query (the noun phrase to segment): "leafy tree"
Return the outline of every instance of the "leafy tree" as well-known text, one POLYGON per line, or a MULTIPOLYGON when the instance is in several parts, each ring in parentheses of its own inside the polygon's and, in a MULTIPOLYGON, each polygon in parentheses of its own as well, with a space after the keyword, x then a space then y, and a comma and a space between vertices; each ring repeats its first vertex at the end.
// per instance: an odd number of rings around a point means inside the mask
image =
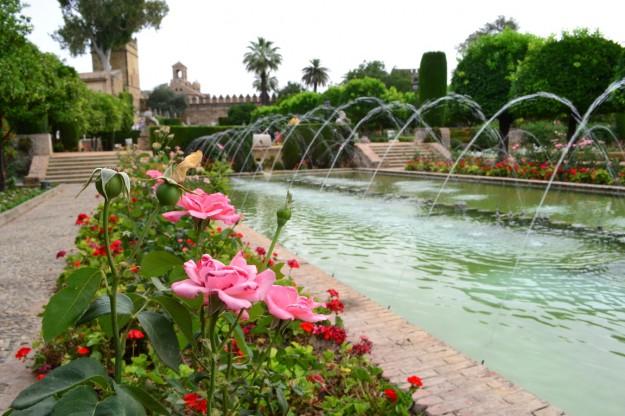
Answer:
MULTIPOLYGON (((560 39, 550 38, 541 47, 529 50, 524 60, 519 67, 512 86, 512 96, 518 96, 543 91, 550 92, 569 99, 581 114, 585 112, 592 103, 608 86, 614 79, 616 68, 623 49, 619 44, 605 38, 599 33, 581 29, 570 33, 564 32, 560 39)), ((563 106, 543 100, 524 107, 525 112, 541 116, 558 115, 568 111, 563 106)), ((572 136, 577 126, 573 115, 569 113, 568 137, 572 136)), ((615 109, 616 105, 605 105, 600 108, 605 112, 615 109)))
POLYGON ((310 61, 310 65, 306 67, 302 70, 304 74, 302 80, 306 86, 313 86, 313 92, 317 92, 318 86, 325 86, 329 82, 328 69, 321 66, 319 59, 315 58, 310 61))
POLYGON ((0 55, 0 107, 0 191, 5 190, 6 178, 5 148, 13 132, 13 128, 10 122, 23 117, 31 108, 35 108, 43 102, 45 97, 45 87, 44 72, 41 63, 41 55, 35 46, 26 40, 26 35, 31 31, 29 19, 21 13, 22 5, 19 0, 3 0, 0 4, 0 55))
POLYGON ((383 82, 385 82, 388 76, 388 74, 385 68, 385 65, 382 61, 376 60, 372 61, 364 61, 356 68, 352 70, 348 71, 344 77, 345 82, 356 79, 369 78, 377 79, 383 82))
POLYGON ((96 53, 103 69, 107 71, 111 71, 110 56, 113 49, 124 45, 129 42, 134 34, 144 28, 153 27, 158 29, 162 20, 169 10, 165 0, 58 0, 63 14, 64 25, 53 36, 74 56, 85 53, 88 46, 96 53))
POLYGON ((410 70, 393 68, 388 75, 385 82, 387 88, 394 88, 401 92, 409 92, 414 90, 413 86, 414 82, 413 78, 416 74, 411 73, 410 70))
POLYGON ((461 57, 465 55, 470 45, 481 37, 487 35, 497 34, 507 30, 517 31, 519 28, 518 22, 512 18, 507 18, 501 14, 495 21, 487 23, 481 28, 467 37, 465 41, 458 45, 457 49, 461 57))
POLYGON ((278 99, 279 101, 287 98, 291 96, 299 93, 305 91, 305 89, 300 83, 294 82, 289 81, 286 86, 278 90, 278 99))
POLYGON ((258 89, 260 93, 261 104, 265 105, 269 103, 269 96, 271 71, 277 70, 282 61, 282 57, 278 51, 280 49, 272 44, 274 43, 261 37, 256 40, 249 43, 248 50, 244 55, 243 63, 245 64, 246 70, 255 74, 258 78, 258 89))
POLYGON ((148 98, 148 104, 149 108, 157 110, 160 112, 165 113, 172 117, 180 117, 188 105, 183 94, 178 94, 174 91, 166 84, 162 84, 154 88, 148 98))
MULTIPOLYGON (((540 40, 533 35, 520 33, 507 28, 503 32, 496 34, 483 35, 472 42, 459 62, 452 77, 452 89, 457 93, 470 96, 481 106, 486 116, 491 117, 512 98, 511 94, 512 78, 516 72, 519 64, 524 58, 530 48, 540 45, 540 40)), ((505 154, 507 147, 509 129, 513 121, 513 116, 508 110, 498 117, 500 133, 505 142, 502 144, 501 155, 505 154)))

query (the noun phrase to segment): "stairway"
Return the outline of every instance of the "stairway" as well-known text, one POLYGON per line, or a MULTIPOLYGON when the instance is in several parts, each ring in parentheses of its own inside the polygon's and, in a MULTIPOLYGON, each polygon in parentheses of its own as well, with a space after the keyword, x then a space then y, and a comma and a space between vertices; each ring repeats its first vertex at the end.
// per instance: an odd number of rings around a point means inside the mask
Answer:
POLYGON ((438 159, 442 157, 426 143, 406 142, 384 142, 382 143, 368 143, 369 146, 382 161, 380 167, 384 169, 403 169, 408 161, 413 160, 418 153, 419 158, 438 159))
POLYGON ((82 183, 87 180, 95 168, 116 168, 119 163, 118 153, 112 151, 108 152, 55 153, 49 157, 47 170, 45 180, 54 183, 82 183))

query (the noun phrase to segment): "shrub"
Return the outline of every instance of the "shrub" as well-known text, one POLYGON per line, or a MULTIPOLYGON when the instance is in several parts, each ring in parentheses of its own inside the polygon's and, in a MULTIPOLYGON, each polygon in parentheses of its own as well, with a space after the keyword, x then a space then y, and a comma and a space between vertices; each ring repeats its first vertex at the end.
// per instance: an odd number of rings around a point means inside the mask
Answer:
MULTIPOLYGON (((171 133, 175 136, 172 142, 172 146, 179 146, 184 149, 195 139, 202 136, 206 136, 231 129, 235 126, 171 126, 171 133)), ((151 143, 155 141, 154 136, 154 131, 159 127, 150 127, 150 141, 151 143)))
MULTIPOLYGON (((328 125, 321 132, 317 138, 303 161, 308 167, 315 168, 329 168, 340 147, 347 136, 347 132, 343 132, 334 125, 328 125)), ((307 148, 321 127, 321 124, 311 124, 307 123, 298 125, 283 146, 281 158, 285 169, 292 169, 296 168, 302 159, 307 148)), ((336 163, 345 163, 353 151, 351 143, 342 150, 340 160, 336 163)))
MULTIPOLYGON (((419 102, 421 105, 428 101, 432 101, 447 94, 447 65, 445 52, 427 52, 423 54, 420 65, 419 72, 419 102)), ((427 116, 425 120, 430 126, 441 126, 444 118, 444 108, 439 107, 428 112, 427 116)))

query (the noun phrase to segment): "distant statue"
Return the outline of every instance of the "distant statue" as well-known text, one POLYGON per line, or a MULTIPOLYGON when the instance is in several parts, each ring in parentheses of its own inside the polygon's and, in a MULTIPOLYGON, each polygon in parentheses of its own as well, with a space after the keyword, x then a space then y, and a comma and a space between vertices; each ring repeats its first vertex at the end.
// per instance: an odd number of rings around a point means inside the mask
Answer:
POLYGON ((350 124, 352 124, 351 123, 350 119, 346 116, 346 113, 342 110, 341 109, 338 113, 338 116, 336 122, 337 125, 341 125, 346 126, 350 124))

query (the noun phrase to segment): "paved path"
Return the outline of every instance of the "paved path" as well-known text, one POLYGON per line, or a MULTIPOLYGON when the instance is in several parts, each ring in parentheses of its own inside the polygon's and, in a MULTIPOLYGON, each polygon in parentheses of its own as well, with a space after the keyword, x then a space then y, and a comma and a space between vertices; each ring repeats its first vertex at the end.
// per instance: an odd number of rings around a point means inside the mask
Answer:
MULTIPOLYGON (((416 392, 414 397, 418 407, 427 407, 426 414, 434 416, 561 416, 563 412, 508 381, 498 374, 460 353, 436 338, 348 286, 341 283, 318 268, 298 258, 301 268, 293 271, 292 276, 296 282, 321 300, 327 298, 326 290, 332 288, 339 290, 346 312, 342 315, 350 340, 358 341, 361 335, 367 335, 373 343, 372 360, 384 370, 384 375, 398 385, 407 387, 406 378, 414 374, 423 378, 425 388, 416 392)), ((252 247, 261 246, 267 249, 271 241, 242 224, 238 229, 252 247)), ((282 261, 298 257, 279 245, 276 249, 282 261)))
POLYGON ((21 345, 31 345, 32 340, 38 338, 40 327, 40 319, 37 315, 47 301, 55 286, 56 280, 64 265, 64 260, 54 258, 59 250, 69 250, 74 247, 74 241, 77 229, 74 223, 79 212, 90 213, 101 200, 95 198, 95 191, 92 186, 75 199, 81 185, 64 184, 59 186, 56 194, 16 219, 0 227, 0 414, 6 409, 17 393, 34 381, 33 377, 24 364, 14 358, 15 353, 21 345))

